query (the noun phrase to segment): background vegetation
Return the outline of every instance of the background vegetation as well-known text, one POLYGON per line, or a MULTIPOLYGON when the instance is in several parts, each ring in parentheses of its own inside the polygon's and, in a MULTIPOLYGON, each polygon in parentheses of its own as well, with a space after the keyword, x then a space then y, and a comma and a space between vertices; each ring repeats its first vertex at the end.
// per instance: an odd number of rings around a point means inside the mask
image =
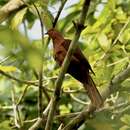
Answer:
MULTIPOLYGON (((58 76, 60 68, 58 67, 53 58, 52 42, 44 34, 47 30, 51 28, 56 15, 57 15, 59 8, 64 4, 64 0, 39 0, 35 1, 31 0, 0 0, 0 75, 0 130, 23 129, 25 130, 31 127, 37 120, 41 108, 39 108, 42 104, 42 109, 45 113, 42 127, 45 127, 45 123, 47 112, 44 111, 49 103, 54 91, 55 82, 58 76), (34 24, 40 18, 42 20, 38 22, 42 25, 38 29, 43 32, 39 34, 41 38, 39 39, 33 39, 33 37, 29 37, 29 33, 34 24), (23 32, 18 28, 22 23, 23 32), (42 98, 40 98, 40 94, 39 90, 42 90, 42 98), (41 84, 42 88, 38 89, 41 84)), ((130 57, 130 0, 91 0, 91 2, 85 22, 86 27, 82 32, 79 41, 79 45, 90 62, 96 76, 92 75, 97 86, 100 91, 107 87, 112 80, 114 78, 120 73, 124 71, 129 67, 130 57)), ((81 125, 80 130, 99 130, 103 129, 110 130, 130 130, 130 75, 123 79, 127 79, 122 83, 118 84, 119 88, 106 99, 103 108, 95 115, 81 125)), ((53 124, 53 129, 56 130, 62 122, 65 125, 81 112, 86 105, 90 102, 81 84, 70 76, 66 74, 62 87, 61 99, 58 104, 53 124)), ((75 30, 72 20, 77 21, 79 18, 83 4, 83 0, 78 0, 72 4, 67 0, 66 5, 62 10, 63 12, 59 18, 56 27, 66 38, 73 39, 75 30)))

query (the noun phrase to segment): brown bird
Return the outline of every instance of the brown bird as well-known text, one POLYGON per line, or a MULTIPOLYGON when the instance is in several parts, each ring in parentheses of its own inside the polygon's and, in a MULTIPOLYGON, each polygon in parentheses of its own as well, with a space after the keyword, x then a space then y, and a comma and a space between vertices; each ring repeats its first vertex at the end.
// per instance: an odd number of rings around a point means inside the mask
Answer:
MULTIPOLYGON (((97 89, 95 84, 93 80, 90 75, 89 71, 91 71, 94 75, 94 73, 88 61, 85 57, 81 51, 79 47, 77 47, 71 58, 70 64, 68 68, 67 73, 68 73, 83 84, 84 87, 87 91, 87 93, 91 101, 94 106, 99 107, 103 104, 103 101, 101 96, 98 90, 97 89)), ((47 34, 48 34, 51 39, 52 37, 53 42, 54 52, 54 58, 59 65, 61 66, 67 53, 69 46, 71 42, 72 41, 68 39, 64 39, 64 38, 61 34, 53 28, 49 30, 48 30, 47 34)))

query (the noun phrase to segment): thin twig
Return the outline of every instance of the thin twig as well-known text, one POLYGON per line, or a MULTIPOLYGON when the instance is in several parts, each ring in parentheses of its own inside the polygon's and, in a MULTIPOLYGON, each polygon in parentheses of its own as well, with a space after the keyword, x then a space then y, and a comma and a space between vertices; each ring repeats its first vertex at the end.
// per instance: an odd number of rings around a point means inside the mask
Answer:
MULTIPOLYGON (((61 88, 64 77, 65 74, 69 65, 71 57, 76 47, 76 44, 80 36, 80 34, 82 30, 80 27, 81 26, 79 26, 78 30, 77 28, 74 36, 74 37, 70 45, 69 49, 62 65, 62 67, 59 75, 57 81, 56 79, 55 90, 53 97, 52 98, 52 102, 48 117, 46 125, 45 130, 51 130, 53 121, 54 115, 56 108, 60 95, 61 88)), ((84 25, 84 24, 87 14, 90 1, 85 0, 83 6, 83 8, 81 12, 80 19, 79 23, 76 25, 84 25)))
POLYGON ((112 44, 111 48, 112 47, 115 46, 117 42, 121 36, 122 34, 125 30, 130 21, 130 18, 128 18, 128 19, 120 31, 118 35, 112 44))
POLYGON ((29 85, 33 85, 37 86, 36 82, 37 84, 37 81, 32 81, 22 80, 15 77, 11 75, 10 75, 7 73, 1 70, 0 69, 0 74, 1 74, 7 77, 20 83, 28 84, 29 85))
POLYGON ((12 105, 10 106, 0 106, 0 110, 3 109, 3 110, 7 110, 10 109, 8 110, 13 109, 13 106, 12 105))
MULTIPOLYGON (((60 121, 67 118, 73 118, 81 113, 82 112, 74 112, 76 113, 72 113, 60 115, 56 115, 54 118, 55 120, 59 120, 60 121)), ((36 119, 29 120, 25 120, 24 122, 25 124, 28 123, 34 123, 35 121, 35 124, 38 120, 38 118, 34 118, 36 119)), ((43 118, 41 119, 43 119, 43 123, 46 121, 47 117, 43 118)), ((103 108, 103 110, 104 110, 104 109, 103 108)), ((33 128, 34 128, 34 127, 33 126, 33 128)), ((30 128, 30 130, 31 130, 31 129, 30 128)), ((36 129, 35 128, 35 130, 36 130, 36 129)))
POLYGON ((28 33, 26 25, 26 23, 27 22, 23 21, 24 31, 25 36, 28 38, 28 33))
POLYGON ((118 64, 127 60, 129 60, 129 57, 126 57, 122 59, 114 62, 107 65, 107 67, 110 67, 114 65, 118 64))
POLYGON ((42 117, 43 106, 42 103, 43 99, 42 98, 42 92, 46 90, 42 87, 43 85, 41 84, 43 84, 42 80, 43 74, 43 61, 40 67, 39 74, 39 89, 38 102, 39 118, 40 117, 42 117))
POLYGON ((61 130, 63 126, 63 124, 62 122, 57 130, 61 130))
POLYGON ((39 117, 38 119, 37 117, 37 121, 27 130, 36 130, 41 126, 42 122, 43 121, 41 117, 39 117))
POLYGON ((24 124, 28 123, 26 124, 30 123, 33 123, 37 121, 39 119, 37 118, 30 120, 26 120, 25 119, 24 124))
POLYGON ((18 122, 20 118, 21 119, 19 114, 17 113, 19 113, 17 107, 15 100, 15 91, 13 87, 11 92, 12 98, 12 103, 14 115, 14 122, 16 127, 19 128, 22 126, 20 124, 22 123, 18 122))
POLYGON ((61 1, 62 3, 55 18, 53 24, 53 28, 55 28, 57 22, 62 11, 64 7, 66 2, 68 1, 66 0, 62 1, 64 2, 61 1))
MULTIPOLYGON (((64 2, 60 1, 62 2, 60 7, 59 8, 58 12, 55 18, 54 19, 53 24, 52 22, 52 26, 54 29, 58 21, 60 15, 67 1, 67 0, 62 1, 64 2)), ((46 43, 46 47, 47 47, 50 41, 50 37, 49 36, 46 43)))
POLYGON ((17 106, 21 103, 26 93, 29 86, 28 85, 26 86, 25 87, 19 99, 18 98, 17 106))
POLYGON ((83 101, 77 98, 72 94, 70 94, 71 98, 75 101, 81 104, 85 105, 89 105, 91 103, 83 101))
POLYGON ((43 112, 43 117, 42 115, 43 118, 47 116, 52 102, 52 100, 50 100, 50 101, 46 108, 43 112))
POLYGON ((111 113, 118 115, 119 114, 125 113, 123 112, 130 110, 130 105, 127 106, 121 110, 118 110, 111 113))
MULTIPOLYGON (((43 108, 42 103, 42 85, 43 81, 42 83, 43 73, 43 59, 39 70, 39 92, 38 99, 38 103, 39 117, 42 117, 42 108, 43 110, 42 106, 43 108)), ((41 27, 41 33, 42 43, 42 47, 44 47, 44 27, 40 13, 36 5, 33 3, 34 8, 35 8, 39 18, 41 27)))
MULTIPOLYGON (((47 80, 46 85, 44 83, 44 87, 42 86, 42 90, 48 102, 50 101, 50 97, 47 91, 49 90, 49 92, 52 92, 52 90, 51 90, 46 87, 45 86, 47 86, 48 83, 49 85, 49 82, 47 82, 55 77, 50 78, 46 78, 46 80, 44 77, 42 78, 46 81, 47 80)), ((36 71, 34 71, 34 76, 35 74, 36 79, 38 79, 38 76, 36 71)))
POLYGON ((12 57, 10 56, 8 56, 6 57, 0 61, 0 64, 2 64, 8 60, 8 59, 12 57))

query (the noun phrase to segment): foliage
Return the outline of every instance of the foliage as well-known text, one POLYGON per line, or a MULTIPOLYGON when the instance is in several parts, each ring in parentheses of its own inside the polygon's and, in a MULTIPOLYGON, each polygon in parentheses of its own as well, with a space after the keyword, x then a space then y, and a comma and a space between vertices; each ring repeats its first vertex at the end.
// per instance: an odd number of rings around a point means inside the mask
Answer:
MULTIPOLYGON (((27 123, 28 120, 31 120, 38 117, 37 101, 38 89, 37 85, 38 73, 43 62, 43 85, 47 94, 43 90, 43 110, 47 105, 54 89, 54 84, 59 72, 59 68, 53 59, 52 45, 51 41, 47 46, 48 37, 44 35, 44 45, 42 45, 42 38, 38 39, 34 39, 28 36, 29 31, 39 18, 34 3, 40 12, 45 32, 51 27, 55 16, 58 10, 58 6, 64 1, 52 0, 47 1, 45 0, 39 0, 35 1, 31 0, 25 1, 24 5, 18 9, 12 11, 7 15, 6 19, 0 16, 0 67, 0 107, 1 113, 0 124, 0 128, 5 130, 22 127, 23 129, 27 129, 35 122, 27 123), (19 28, 20 25, 24 25, 24 32, 23 34, 19 28), (5 75, 7 73, 11 77, 5 75)), ((89 60, 96 76, 93 76, 95 82, 100 91, 110 82, 113 77, 126 68, 129 63, 130 57, 130 7, 129 9, 130 0, 100 0, 94 1, 92 1, 86 21, 86 27, 83 31, 79 40, 79 44, 88 60, 89 60)), ((120 90, 107 99, 104 105, 105 110, 100 112, 91 120, 81 126, 79 130, 86 130, 84 129, 95 130, 105 129, 110 130, 126 130, 130 129, 130 96, 129 91, 130 77, 121 84, 122 86, 120 90)), ((56 112, 57 115, 62 115, 81 111, 83 108, 89 101, 80 83, 68 75, 66 75, 63 85, 63 91, 59 105, 56 112)), ((78 21, 83 2, 79 0, 73 4, 68 0, 67 4, 63 11, 62 15, 59 19, 56 28, 67 38, 72 39, 75 29, 72 22, 73 20, 78 21)), ((55 118, 54 129, 57 129, 61 121, 55 118)), ((9 0, 1 0, 0 4, 1 10, 8 1, 9 0)), ((69 122, 72 119, 67 117, 62 119, 65 124, 69 122)), ((42 29, 38 28, 36 29, 40 30, 42 29)), ((4 12, 0 12, 0 14, 4 12)))

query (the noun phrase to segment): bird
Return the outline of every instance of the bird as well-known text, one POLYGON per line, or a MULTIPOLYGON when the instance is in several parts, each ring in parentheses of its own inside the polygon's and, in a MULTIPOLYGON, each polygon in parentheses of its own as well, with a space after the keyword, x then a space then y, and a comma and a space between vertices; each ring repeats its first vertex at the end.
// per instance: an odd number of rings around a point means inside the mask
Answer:
MULTIPOLYGON (((90 74, 91 71, 94 75, 94 72, 91 67, 87 59, 82 52, 79 46, 77 46, 70 60, 70 62, 69 66, 67 70, 68 75, 69 74, 81 83, 82 83, 87 93, 87 94, 91 101, 92 105, 96 107, 96 108, 100 108, 102 106, 103 102, 102 96, 100 94, 97 88, 96 89, 96 85, 93 80, 90 74)), ((63 35, 58 31, 54 28, 52 28, 48 30, 47 33, 52 40, 53 44, 53 56, 55 60, 58 64, 60 66, 62 66, 62 64, 69 48, 71 41, 70 39, 64 39, 63 35)))

